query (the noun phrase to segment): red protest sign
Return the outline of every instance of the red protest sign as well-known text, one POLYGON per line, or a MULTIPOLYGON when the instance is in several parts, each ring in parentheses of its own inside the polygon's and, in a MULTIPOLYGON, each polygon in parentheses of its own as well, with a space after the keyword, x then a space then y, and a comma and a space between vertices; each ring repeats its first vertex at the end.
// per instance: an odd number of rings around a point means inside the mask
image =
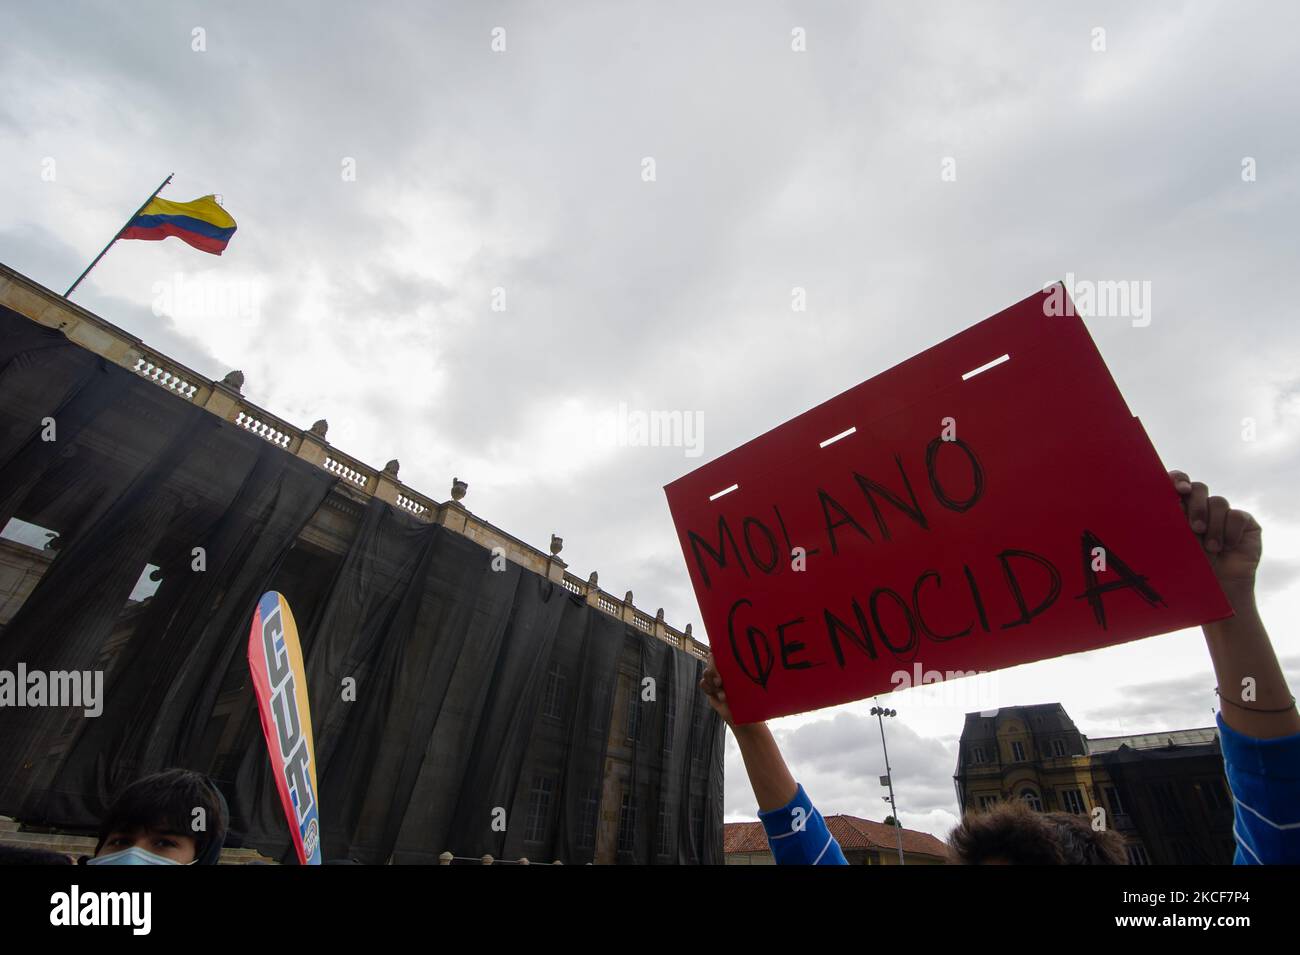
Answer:
POLYGON ((746 723, 850 701, 896 688, 898 671, 986 671, 1138 639, 1228 617, 1231 612, 1148 437, 1128 409, 1080 318, 1047 312, 1045 290, 799 416, 666 486, 667 498, 734 718, 746 723))

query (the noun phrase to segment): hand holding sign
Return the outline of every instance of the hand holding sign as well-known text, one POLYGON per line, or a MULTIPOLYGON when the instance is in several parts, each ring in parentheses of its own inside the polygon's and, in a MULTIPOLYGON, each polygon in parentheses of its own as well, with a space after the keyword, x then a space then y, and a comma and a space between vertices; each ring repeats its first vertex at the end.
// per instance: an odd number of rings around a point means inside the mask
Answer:
POLYGON ((1226 590, 1244 586, 1253 590, 1255 576, 1262 554, 1262 529, 1250 513, 1231 508, 1229 502, 1221 496, 1210 497, 1206 484, 1198 482, 1193 483, 1184 471, 1169 471, 1193 532, 1198 535, 1216 576, 1226 590))
POLYGON ((892 675, 913 664, 957 674, 988 670, 1132 640, 1221 618, 1230 612, 1146 435, 1130 414, 1080 319, 1048 314, 1046 291, 881 374, 674 482, 665 489, 734 718, 742 723, 844 702, 896 688, 892 675), (1061 493, 1060 475, 1071 475, 1070 493, 1061 493))
POLYGON ((699 684, 699 688, 705 695, 710 705, 719 715, 728 726, 734 726, 731 712, 723 686, 722 679, 712 655, 710 655, 707 665, 699 684))

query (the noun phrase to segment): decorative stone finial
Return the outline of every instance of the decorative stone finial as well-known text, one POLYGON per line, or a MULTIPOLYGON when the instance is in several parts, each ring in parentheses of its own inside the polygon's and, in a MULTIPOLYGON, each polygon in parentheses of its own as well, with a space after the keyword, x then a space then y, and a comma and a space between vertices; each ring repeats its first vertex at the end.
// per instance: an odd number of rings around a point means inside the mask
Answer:
POLYGON ((451 489, 451 496, 454 501, 459 502, 465 497, 468 487, 467 483, 462 481, 458 478, 454 477, 451 489))
POLYGON ((623 602, 627 605, 632 605, 634 601, 633 600, 633 593, 631 590, 627 591, 623 602))
POLYGON ((313 424, 310 429, 310 433, 323 439, 325 438, 328 430, 328 423, 326 419, 320 419, 313 424))
POLYGON ((563 545, 563 539, 555 534, 552 534, 550 544, 550 553, 554 556, 558 556, 562 549, 563 545))
POLYGON ((690 638, 692 635, 692 624, 688 623, 685 628, 684 633, 686 637, 690 638))
POLYGON ((664 623, 664 610, 661 606, 658 610, 655 618, 657 623, 664 623))
POLYGON ((588 585, 589 589, 598 589, 598 573, 593 570, 588 579, 588 585))
POLYGON ((223 378, 221 383, 239 393, 240 393, 245 380, 243 372, 239 370, 233 370, 223 378))
POLYGON ((398 459, 392 459, 384 466, 383 473, 391 477, 395 478, 397 477, 400 465, 398 459))

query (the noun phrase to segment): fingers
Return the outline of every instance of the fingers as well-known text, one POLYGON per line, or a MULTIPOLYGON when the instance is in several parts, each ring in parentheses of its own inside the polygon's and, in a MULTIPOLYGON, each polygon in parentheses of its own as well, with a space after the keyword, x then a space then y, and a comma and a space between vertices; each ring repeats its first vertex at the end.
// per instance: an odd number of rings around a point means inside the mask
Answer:
POLYGON ((1201 482, 1191 483, 1189 492, 1184 498, 1184 503, 1191 528, 1193 532, 1199 535, 1205 534, 1209 526, 1209 509, 1208 504, 1209 494, 1207 486, 1201 482))
POLYGON ((1226 499, 1220 496, 1216 496, 1207 498, 1207 504, 1206 530, 1203 536, 1204 548, 1211 553, 1220 553, 1226 549, 1225 542, 1226 521, 1231 511, 1230 505, 1226 499))
MULTIPOLYGON (((1180 500, 1192 531, 1201 538, 1203 549, 1213 558, 1234 553, 1249 535, 1259 533, 1260 527, 1252 515, 1247 512, 1233 509, 1228 501, 1219 495, 1211 497, 1205 483, 1191 481, 1185 471, 1169 470, 1168 475, 1180 496, 1180 500)), ((1247 545, 1244 553, 1258 561, 1258 542, 1247 545)))
POLYGON ((709 656, 706 667, 699 682, 699 688, 705 695, 713 709, 730 725, 731 721, 730 711, 727 702, 727 697, 723 687, 721 677, 717 670, 712 656, 709 656))
POLYGON ((1231 550, 1239 544, 1246 533, 1257 526, 1253 516, 1247 512, 1233 509, 1228 512, 1225 520, 1223 536, 1223 544, 1224 550, 1231 550))
POLYGON ((710 656, 698 687, 708 696, 725 702, 725 694, 722 689, 722 681, 711 656, 710 656))

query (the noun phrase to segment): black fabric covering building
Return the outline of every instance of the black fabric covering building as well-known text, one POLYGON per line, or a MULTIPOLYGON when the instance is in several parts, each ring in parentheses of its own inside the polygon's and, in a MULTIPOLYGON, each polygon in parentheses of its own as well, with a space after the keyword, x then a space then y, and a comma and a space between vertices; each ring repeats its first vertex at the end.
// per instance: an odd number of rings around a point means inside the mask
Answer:
POLYGON ((346 499, 330 474, 6 309, 0 309, 0 527, 13 516, 59 533, 56 557, 0 636, 0 670, 105 670, 103 714, 89 719, 77 708, 0 709, 0 811, 31 823, 90 829, 114 792, 144 773, 178 765, 211 773, 230 803, 235 840, 288 860, 289 839, 261 735, 246 662, 247 630, 259 594, 279 589, 294 610, 304 650, 315 735, 324 855, 370 862, 433 862, 441 852, 576 863, 593 860, 603 807, 618 810, 619 862, 721 864, 722 725, 696 688, 702 661, 593 608, 558 584, 494 555, 468 538, 372 499, 365 506, 346 499), (321 507, 352 507, 357 525, 342 557, 304 543, 300 535, 321 507), (620 677, 634 681, 635 727, 626 753, 607 753, 620 677), (159 588, 141 604, 128 598, 150 564, 159 588), (611 779, 606 756, 625 757, 619 777, 611 779), (206 569, 195 571, 195 547, 203 548, 206 569))
POLYGON ((1233 811, 1220 748, 1217 742, 1198 745, 1186 744, 1159 749, 1136 750, 1127 746, 1093 757, 1107 770, 1142 838, 1152 865, 1230 865, 1237 849, 1233 833, 1233 811))

